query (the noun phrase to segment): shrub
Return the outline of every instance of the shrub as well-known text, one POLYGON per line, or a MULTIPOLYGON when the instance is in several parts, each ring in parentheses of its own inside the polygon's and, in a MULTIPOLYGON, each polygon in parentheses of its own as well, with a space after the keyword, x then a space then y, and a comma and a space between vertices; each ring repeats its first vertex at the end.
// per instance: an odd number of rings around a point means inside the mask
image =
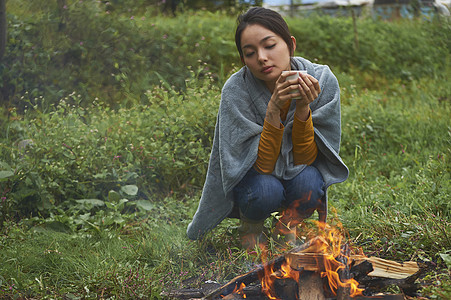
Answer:
MULTIPOLYGON (((211 72, 215 73, 216 78, 223 81, 225 73, 233 69, 234 53, 230 49, 233 44, 231 36, 232 32, 231 20, 223 13, 202 13, 199 17, 194 13, 185 14, 175 19, 155 16, 150 12, 133 17, 130 12, 110 11, 109 5, 92 1, 68 1, 68 5, 61 11, 38 1, 32 5, 40 13, 36 14, 14 5, 10 10, 8 50, 5 58, 0 66, 2 79, 5 83, 2 92, 4 100, 10 99, 16 107, 23 108, 24 104, 19 97, 27 90, 32 97, 44 96, 49 103, 55 104, 59 99, 75 90, 82 95, 82 105, 88 104, 96 97, 102 98, 111 105, 117 105, 129 96, 144 97, 145 91, 156 85, 163 78, 179 90, 185 89, 185 79, 189 77, 187 66, 201 66, 203 62, 207 62, 211 72), (19 13, 21 9, 25 10, 20 17, 11 13, 19 13)), ((26 9, 33 4, 25 4, 26 9)))
MULTIPOLYGON (((220 86, 225 80, 225 76, 240 63, 234 43, 235 18, 224 12, 188 11, 171 18, 156 14, 153 8, 144 9, 142 0, 131 10, 114 2, 86 1, 67 1, 67 7, 59 8, 44 1, 25 2, 18 0, 8 7, 9 33, 8 47, 5 58, 0 65, 0 75, 3 82, 1 93, 4 100, 11 100, 16 107, 24 108, 20 98, 26 90, 34 97, 44 96, 48 102, 54 104, 73 91, 82 95, 82 105, 87 105, 97 96, 112 106, 117 106, 128 98, 145 97, 145 92, 163 79, 177 90, 185 90, 185 79, 189 77, 187 66, 200 67, 205 62, 220 86)), ((359 74, 356 78, 367 86, 376 87, 385 82, 379 78, 410 80, 422 77, 437 77, 449 65, 450 31, 448 22, 409 20, 390 23, 366 18, 357 19, 359 49, 355 45, 352 19, 312 15, 308 17, 295 19, 287 18, 291 30, 298 42, 297 54, 317 62, 331 65, 334 69, 359 74)))
POLYGON ((338 207, 344 225, 356 236, 362 236, 362 245, 380 251, 379 255, 401 259, 406 259, 413 253, 420 253, 430 259, 451 247, 451 242, 448 229, 451 209, 448 199, 451 189, 449 167, 450 150, 449 146, 449 134, 448 117, 450 110, 449 102, 441 100, 449 91, 445 77, 440 81, 436 80, 432 82, 428 80, 414 81, 408 85, 393 85, 389 89, 377 91, 359 90, 347 84, 349 75, 339 76, 343 91, 341 156, 350 169, 350 178, 346 181, 331 188, 331 205, 338 207))
POLYGON ((357 19, 357 27, 359 45, 358 49, 354 42, 355 37, 353 24, 351 18, 336 18, 325 16, 313 15, 307 18, 295 19, 288 19, 291 32, 298 40, 298 53, 302 56, 330 65, 336 69, 347 71, 358 71, 371 72, 374 77, 386 77, 392 80, 398 78, 408 81, 415 78, 440 76, 449 64, 449 52, 451 36, 450 22, 401 20, 397 22, 385 22, 368 18, 357 19))
POLYGON ((212 142, 212 137, 219 103, 220 91, 213 83, 213 78, 197 79, 199 71, 192 70, 185 93, 181 93, 161 87, 157 87, 147 92, 143 103, 136 102, 115 111, 97 101, 85 108, 79 105, 82 97, 73 93, 61 100, 55 109, 46 112, 46 98, 33 99, 23 119, 18 119, 9 124, 8 147, 1 148, 3 162, 15 176, 9 176, 8 191, 8 202, 13 203, 10 211, 22 215, 35 214, 38 210, 45 214, 54 206, 80 199, 108 199, 108 193, 125 185, 137 185, 140 191, 139 197, 152 200, 163 197, 172 191, 182 191, 188 187, 200 188, 203 183, 212 142), (17 142, 28 138, 33 142, 26 148, 26 154, 20 153, 16 146, 17 142))

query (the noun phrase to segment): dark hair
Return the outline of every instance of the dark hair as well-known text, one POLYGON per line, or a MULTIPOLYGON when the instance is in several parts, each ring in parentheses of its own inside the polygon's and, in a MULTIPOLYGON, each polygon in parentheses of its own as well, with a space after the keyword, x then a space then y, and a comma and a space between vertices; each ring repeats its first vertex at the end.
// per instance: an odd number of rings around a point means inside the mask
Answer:
POLYGON ((287 44, 290 51, 290 55, 293 55, 294 50, 290 32, 289 33, 288 25, 280 14, 272 10, 261 7, 253 7, 243 14, 240 15, 237 19, 237 23, 238 23, 235 35, 235 43, 241 58, 243 58, 243 52, 241 46, 241 37, 242 33, 247 26, 257 24, 262 26, 275 33, 281 37, 285 42, 287 44))

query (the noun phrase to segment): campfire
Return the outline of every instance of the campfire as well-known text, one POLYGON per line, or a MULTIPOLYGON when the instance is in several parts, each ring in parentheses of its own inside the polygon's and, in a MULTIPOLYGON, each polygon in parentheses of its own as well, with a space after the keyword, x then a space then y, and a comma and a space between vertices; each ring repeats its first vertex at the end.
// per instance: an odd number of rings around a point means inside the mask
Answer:
POLYGON ((401 263, 374 257, 367 257, 361 253, 353 253, 351 245, 345 241, 344 236, 341 231, 326 224, 317 224, 322 234, 314 237, 302 244, 244 274, 239 275, 223 285, 217 284, 214 289, 186 289, 174 291, 165 294, 170 298, 181 299, 280 299, 284 300, 297 299, 305 300, 336 299, 405 299, 403 294, 390 295, 382 294, 378 292, 391 285, 397 285, 405 295, 414 296, 419 288, 415 281, 426 272, 427 266, 420 263, 410 261, 401 263))
MULTIPOLYGON (((415 296, 419 287, 415 282, 429 268, 425 264, 410 261, 401 263, 374 257, 366 257, 361 250, 355 250, 345 238, 343 231, 340 225, 334 227, 318 221, 314 230, 309 235, 309 239, 301 245, 296 246, 271 260, 265 260, 265 246, 261 245, 262 261, 267 261, 247 273, 239 275, 223 285, 216 284, 214 288, 202 289, 186 289, 169 292, 164 295, 174 299, 204 299, 208 300, 221 299, 277 299, 288 300, 295 299, 308 300, 313 299, 317 300, 369 299, 405 299, 403 295, 415 296), (379 293, 385 288, 396 284, 404 294, 389 295, 379 293)), ((285 226, 291 230, 291 234, 297 234, 296 230, 299 224, 295 226, 285 226)))

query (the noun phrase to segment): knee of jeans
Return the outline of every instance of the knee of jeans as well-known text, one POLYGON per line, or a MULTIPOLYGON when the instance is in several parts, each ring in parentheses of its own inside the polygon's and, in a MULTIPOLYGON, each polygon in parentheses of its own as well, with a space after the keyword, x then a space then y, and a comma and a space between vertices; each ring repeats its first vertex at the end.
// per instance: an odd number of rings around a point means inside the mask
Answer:
POLYGON ((270 214, 276 211, 280 208, 281 204, 284 199, 284 192, 283 188, 276 185, 269 185, 262 182, 258 187, 254 186, 253 189, 248 189, 247 195, 243 198, 239 201, 239 205, 240 211, 246 218, 253 220, 261 220, 265 219, 270 216, 270 214))
POLYGON ((303 199, 303 201, 308 201, 311 199, 316 199, 321 198, 324 194, 324 181, 320 172, 314 167, 308 166, 297 176, 294 179, 287 183, 285 187, 287 191, 287 201, 291 202, 296 200, 303 199))
POLYGON ((305 199, 301 199, 298 206, 297 205, 297 210, 300 216, 305 219, 305 218, 309 218, 316 210, 322 210, 323 208, 322 201, 322 197, 319 197, 311 195, 309 198, 305 199))
POLYGON ((324 188, 324 182, 322 176, 318 170, 314 167, 307 167, 302 173, 290 187, 295 190, 290 192, 289 191, 291 199, 289 199, 291 207, 295 207, 300 215, 304 218, 308 218, 313 214, 315 210, 322 208, 322 199, 325 193, 324 188))
POLYGON ((318 169, 314 167, 310 166, 306 168, 307 176, 309 179, 306 183, 307 187, 312 193, 312 198, 321 198, 324 194, 324 181, 322 176, 318 169))

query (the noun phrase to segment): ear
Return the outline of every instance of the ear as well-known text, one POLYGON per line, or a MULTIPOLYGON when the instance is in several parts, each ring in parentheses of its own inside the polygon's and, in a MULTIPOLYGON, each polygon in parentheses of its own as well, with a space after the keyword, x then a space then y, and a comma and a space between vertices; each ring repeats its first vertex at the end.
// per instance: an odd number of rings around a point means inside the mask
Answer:
POLYGON ((296 38, 293 36, 291 36, 292 44, 292 51, 291 56, 294 56, 294 53, 296 49, 296 38))

